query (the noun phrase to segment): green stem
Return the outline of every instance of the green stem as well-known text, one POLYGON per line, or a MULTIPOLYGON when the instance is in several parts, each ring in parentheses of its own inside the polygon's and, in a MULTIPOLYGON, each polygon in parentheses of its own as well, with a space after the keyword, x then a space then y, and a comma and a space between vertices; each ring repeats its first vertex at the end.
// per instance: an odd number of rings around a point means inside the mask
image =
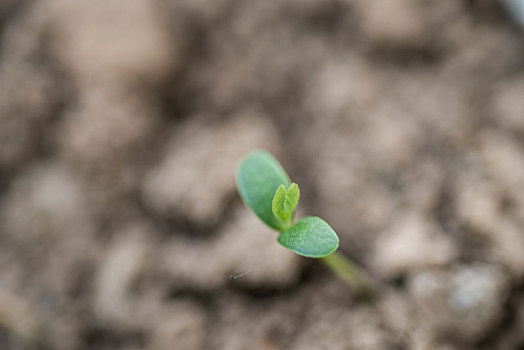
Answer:
POLYGON ((349 259, 339 252, 335 252, 328 256, 320 259, 328 267, 345 283, 358 295, 367 295, 372 294, 373 289, 373 285, 372 281, 365 271, 364 271, 349 259))
POLYGON ((287 230, 293 226, 294 222, 293 216, 286 222, 277 217, 282 225, 282 229, 281 227, 280 233, 281 233, 287 230))

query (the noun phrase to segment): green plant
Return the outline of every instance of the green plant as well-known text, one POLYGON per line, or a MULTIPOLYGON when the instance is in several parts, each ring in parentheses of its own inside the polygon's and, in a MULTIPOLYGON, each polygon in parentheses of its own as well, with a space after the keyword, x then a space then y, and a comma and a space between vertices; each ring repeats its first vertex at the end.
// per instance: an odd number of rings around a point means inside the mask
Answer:
POLYGON ((236 175, 236 180, 238 191, 245 205, 253 211, 266 225, 279 232, 277 240, 283 247, 305 257, 312 258, 318 258, 323 262, 337 275, 357 293, 367 293, 372 289, 369 277, 351 261, 340 253, 336 252, 339 246, 339 238, 333 229, 321 218, 314 216, 307 216, 294 223, 294 213, 300 197, 300 191, 297 183, 292 183, 286 172, 276 158, 266 151, 261 150, 252 152, 244 157, 239 164, 236 175))

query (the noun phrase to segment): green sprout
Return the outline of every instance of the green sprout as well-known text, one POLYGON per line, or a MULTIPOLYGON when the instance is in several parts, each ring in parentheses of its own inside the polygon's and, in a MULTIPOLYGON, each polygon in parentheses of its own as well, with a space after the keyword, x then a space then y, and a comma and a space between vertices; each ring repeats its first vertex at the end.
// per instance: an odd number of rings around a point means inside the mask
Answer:
POLYGON ((292 183, 289 177, 277 159, 266 151, 261 150, 250 153, 241 160, 236 173, 236 180, 238 191, 245 205, 252 211, 269 227, 279 232, 277 240, 283 247, 299 255, 310 258, 318 258, 358 294, 368 294, 371 290, 371 280, 360 268, 342 254, 337 252, 339 245, 339 239, 335 231, 322 219, 316 216, 307 216, 294 223, 294 213, 299 201, 300 191, 297 183, 292 183))

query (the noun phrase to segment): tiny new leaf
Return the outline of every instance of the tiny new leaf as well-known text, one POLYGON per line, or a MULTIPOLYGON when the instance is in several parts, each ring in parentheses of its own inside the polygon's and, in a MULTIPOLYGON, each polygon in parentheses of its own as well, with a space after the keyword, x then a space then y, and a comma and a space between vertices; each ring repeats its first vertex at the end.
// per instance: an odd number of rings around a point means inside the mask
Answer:
POLYGON ((293 216, 294 211, 297 205, 299 200, 300 192, 298 185, 296 183, 292 183, 288 190, 283 186, 285 185, 280 185, 276 192, 272 202, 272 209, 273 213, 280 221, 286 225, 288 225, 293 216))
POLYGON ((302 219, 290 228, 282 232, 278 238, 278 242, 284 247, 298 254, 306 257, 319 258, 327 256, 334 252, 339 247, 339 239, 335 232, 325 221, 318 217, 310 216, 302 219))
POLYGON ((267 225, 276 230, 281 231, 287 227, 273 214, 272 205, 273 199, 276 191, 282 184, 286 188, 290 186, 291 182, 287 174, 278 161, 269 153, 265 151, 254 151, 243 158, 237 170, 236 177, 237 188, 244 203, 267 225))

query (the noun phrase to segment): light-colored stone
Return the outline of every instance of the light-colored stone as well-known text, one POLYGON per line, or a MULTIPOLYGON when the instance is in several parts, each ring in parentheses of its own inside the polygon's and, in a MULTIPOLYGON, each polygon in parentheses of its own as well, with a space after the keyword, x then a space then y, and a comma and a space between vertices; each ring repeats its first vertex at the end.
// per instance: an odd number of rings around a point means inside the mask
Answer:
POLYGON ((392 329, 396 336, 403 339, 407 338, 412 331, 417 321, 413 316, 414 312, 413 306, 408 296, 405 292, 401 292, 394 290, 384 290, 381 298, 378 304, 379 309, 385 323, 391 329, 392 329))
POLYGON ((43 321, 37 310, 38 308, 32 305, 18 295, 15 294, 5 289, 0 286, 0 325, 12 334, 18 337, 27 344, 34 345, 43 340, 43 321))
POLYGON ((371 105, 377 102, 377 95, 383 83, 381 75, 376 72, 366 60, 362 60, 360 57, 343 55, 342 57, 331 57, 318 67, 318 71, 310 79, 312 80, 306 86, 306 102, 307 108, 311 110, 313 114, 322 115, 322 119, 315 119, 311 121, 323 129, 338 119, 346 118, 349 112, 352 116, 364 114, 371 105))
POLYGON ((35 164, 14 180, 5 196, 5 200, 2 204, 0 226, 15 246, 26 254, 26 259, 21 262, 27 268, 37 263, 39 273, 33 277, 33 282, 46 289, 58 293, 68 293, 77 283, 77 270, 96 255, 95 244, 93 237, 96 222, 92 212, 91 202, 85 186, 66 166, 57 162, 35 164))
POLYGON ((495 230, 501 214, 500 211, 501 194, 493 182, 488 180, 483 180, 472 176, 457 179, 455 190, 456 195, 455 199, 455 203, 457 214, 460 220, 470 227, 479 232, 487 233, 495 230))
MULTIPOLYGON (((509 190, 507 181, 521 181, 509 174, 503 174, 504 165, 500 164, 489 168, 485 166, 472 172, 462 172, 455 184, 455 206, 458 219, 469 228, 471 232, 487 243, 485 252, 488 259, 504 265, 517 276, 524 276, 524 257, 522 253, 524 249, 524 236, 519 218, 516 214, 523 205, 518 200, 520 196, 520 191, 509 190), (516 200, 513 209, 504 210, 504 196, 512 197, 516 200), (506 182, 497 178, 505 176, 506 182), (489 174, 482 176, 483 172, 489 174)), ((499 159, 493 162, 504 162, 499 159)), ((501 156, 506 157, 510 155, 506 154, 501 156)))
MULTIPOLYGON (((99 168, 104 167, 109 169, 115 164, 122 164, 135 148, 139 147, 152 130, 155 123, 156 111, 143 101, 132 95, 122 92, 104 89, 100 89, 87 92, 83 94, 78 103, 66 111, 65 117, 59 137, 61 148, 61 152, 65 158, 81 168, 99 168)), ((125 181, 122 177, 121 173, 119 181, 125 181)))
POLYGON ((479 137, 482 158, 484 162, 485 168, 489 175, 499 184, 501 188, 507 191, 511 195, 517 189, 524 188, 524 150, 517 142, 507 135, 492 129, 484 132, 479 137))
POLYGON ((235 171, 238 163, 243 156, 254 149, 263 148, 273 151, 279 149, 275 129, 265 116, 252 111, 245 111, 228 120, 211 122, 203 118, 192 119, 175 131, 165 149, 166 153, 162 161, 147 174, 143 185, 142 194, 146 204, 155 211, 166 216, 182 216, 193 222, 204 223, 217 223, 235 192, 235 171))
POLYGON ((250 303, 247 299, 237 298, 230 294, 225 296, 217 298, 217 303, 220 307, 216 316, 218 325, 208 333, 208 346, 213 349, 220 350, 241 350, 245 349, 278 350, 291 347, 283 347, 281 340, 288 344, 296 327, 295 317, 299 311, 294 299, 284 302, 277 300, 272 300, 267 303, 250 303))
POLYGON ((243 207, 236 212, 232 222, 222 229, 216 238, 208 242, 192 242, 179 239, 165 245, 162 256, 161 268, 172 278, 174 287, 190 286, 200 288, 215 288, 229 282, 235 283, 243 287, 284 288, 296 283, 299 276, 300 258, 295 254, 285 249, 276 242, 277 233, 267 227, 253 214, 243 207))
POLYGON ((409 336, 406 342, 408 345, 407 349, 420 350, 458 350, 462 348, 460 346, 456 346, 452 344, 441 344, 447 340, 445 339, 439 339, 439 335, 435 333, 421 325, 420 327, 416 328, 410 332, 409 336))
POLYGON ((452 334, 468 341, 474 341, 482 337, 485 331, 499 320, 503 313, 503 307, 509 285, 509 278, 501 269, 495 266, 477 263, 469 266, 457 266, 451 270, 429 270, 415 275, 409 280, 408 289, 414 300, 421 323, 428 327, 435 334, 452 334))
POLYGON ((88 235, 92 232, 93 226, 88 199, 84 186, 67 167, 59 163, 41 163, 30 168, 11 184, 4 203, 5 212, 3 220, 7 233, 17 240, 30 242, 41 241, 56 241, 67 240, 74 235, 88 235), (73 226, 75 231, 70 231, 73 226))
POLYGON ((189 302, 176 302, 172 305, 168 305, 163 311, 163 314, 158 323, 154 328, 152 332, 151 349, 164 350, 170 350, 175 348, 178 350, 196 350, 203 349, 204 341, 206 334, 205 326, 206 316, 201 307, 189 302))
POLYGON ((51 47, 61 63, 72 72, 82 87, 97 87, 116 84, 120 86, 142 80, 156 80, 166 74, 172 62, 174 47, 168 29, 168 20, 159 2, 142 0, 117 0, 108 2, 103 0, 80 2, 73 0, 48 0, 43 3, 42 10, 47 11, 51 37, 51 47))
POLYGON ((490 242, 489 252, 493 260, 499 262, 507 267, 518 277, 524 276, 524 256, 522 253, 524 250, 524 235, 522 226, 511 219, 506 217, 502 217, 496 223, 496 227, 491 231, 489 231, 487 237, 490 242))
POLYGON ((496 86, 494 89, 493 115, 494 120, 509 130, 517 130, 524 131, 524 102, 522 98, 524 94, 524 77, 518 76, 511 80, 502 82, 501 84, 496 86))
POLYGON ((376 270, 383 275, 390 277, 396 276, 400 274, 424 269, 430 267, 441 266, 451 263, 458 253, 455 243, 451 238, 445 235, 437 225, 424 216, 417 213, 411 213, 399 218, 394 224, 377 239, 374 251, 371 255, 372 263, 376 270))
MULTIPOLYGON (((135 309, 131 295, 131 289, 137 278, 143 270, 147 254, 149 252, 148 235, 152 233, 146 228, 139 224, 129 224, 131 225, 119 229, 115 239, 108 248, 105 255, 98 268, 94 283, 93 308, 95 313, 103 322, 113 324, 124 325, 126 324, 137 325, 137 321, 134 316, 135 309)), ((142 319, 142 322, 146 322, 147 320, 142 319)))
POLYGON ((297 337, 290 349, 297 350, 332 350, 358 349, 367 350, 376 350, 390 348, 393 346, 393 341, 383 329, 382 319, 370 309, 366 307, 357 307, 350 309, 328 307, 317 311, 322 318, 315 320, 314 312, 308 315, 313 318, 307 323, 307 327, 302 329, 298 332, 297 337), (333 339, 339 339, 334 342, 333 339))
POLYGON ((382 0, 378 1, 362 1, 358 4, 362 14, 362 19, 364 31, 371 39, 379 41, 392 42, 399 44, 408 45, 420 41, 422 36, 427 32, 427 23, 425 23, 423 13, 423 5, 421 1, 417 0, 382 0))

